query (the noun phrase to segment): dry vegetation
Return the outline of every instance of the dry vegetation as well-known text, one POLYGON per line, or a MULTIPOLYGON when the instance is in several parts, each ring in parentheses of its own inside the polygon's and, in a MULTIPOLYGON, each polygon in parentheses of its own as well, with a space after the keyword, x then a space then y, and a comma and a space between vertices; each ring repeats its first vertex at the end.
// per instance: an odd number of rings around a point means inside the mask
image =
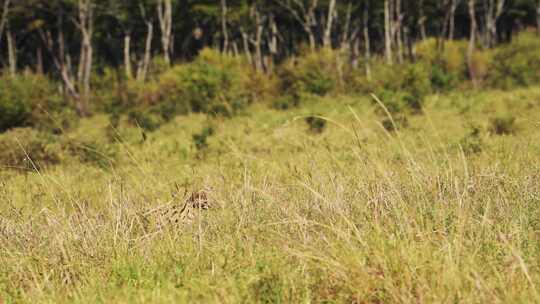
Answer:
POLYGON ((408 115, 406 124, 396 121, 397 131, 391 122, 366 98, 320 98, 283 113, 255 103, 248 113, 227 120, 196 114, 178 117, 141 139, 141 130, 121 124, 116 130, 107 129, 107 119, 99 115, 84 121, 65 137, 94 143, 90 160, 106 158, 104 162, 60 157, 58 165, 34 164, 40 171, 0 170, 0 302, 138 303, 182 302, 337 303, 518 303, 540 302, 540 88, 502 92, 468 93, 428 97, 423 114, 408 115), (212 187, 213 209, 197 211, 193 222, 151 231, 143 227, 144 211, 182 199, 177 193, 176 184, 191 191, 212 187), (327 123, 306 118, 316 114, 327 123), (203 136, 195 137, 203 130, 214 130, 203 136))

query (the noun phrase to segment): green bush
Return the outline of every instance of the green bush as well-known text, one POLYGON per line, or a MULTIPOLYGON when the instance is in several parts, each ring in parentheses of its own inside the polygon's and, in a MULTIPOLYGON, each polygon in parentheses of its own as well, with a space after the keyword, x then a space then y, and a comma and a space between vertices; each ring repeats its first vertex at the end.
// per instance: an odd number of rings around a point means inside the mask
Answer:
POLYGON ((233 115, 243 108, 251 101, 250 94, 251 88, 247 85, 252 71, 250 66, 237 57, 228 56, 206 48, 197 59, 191 63, 177 66, 160 76, 158 83, 161 96, 160 102, 173 110, 167 112, 175 111, 182 115, 186 110, 228 116, 233 115))
POLYGON ((345 78, 349 73, 342 68, 343 62, 347 62, 343 55, 337 51, 329 49, 322 49, 315 52, 309 51, 297 57, 290 59, 282 65, 278 71, 278 75, 280 80, 280 90, 283 95, 290 95, 297 98, 303 94, 312 94, 322 96, 339 91, 341 82, 342 84, 345 78))
POLYGON ((31 128, 14 128, 0 135, 0 167, 27 170, 41 169, 43 166, 57 164, 61 159, 62 154, 60 145, 55 142, 54 135, 48 133, 44 133, 31 128))
POLYGON ((203 128, 203 129, 200 133, 196 133, 192 135, 193 142, 198 152, 201 152, 207 149, 208 147, 207 139, 214 134, 214 128, 211 126, 207 126, 203 128))
MULTIPOLYGON (((99 112, 105 112, 109 113, 116 112, 117 115, 123 106, 126 108, 130 105, 134 105, 137 100, 137 94, 143 91, 142 85, 144 85, 144 83, 133 80, 127 79, 124 70, 120 70, 116 68, 104 67, 100 73, 93 73, 91 78, 92 94, 92 110, 99 112)), ((146 86, 143 90, 147 90, 146 86)))
POLYGON ((381 125, 389 132, 393 132, 399 130, 407 128, 409 126, 409 122, 407 116, 403 114, 399 114, 395 115, 391 118, 385 118, 381 121, 381 125))
POLYGON ((131 125, 139 127, 146 131, 152 131, 156 130, 160 127, 163 122, 162 118, 151 111, 137 108, 132 110, 128 112, 128 121, 131 125))
MULTIPOLYGON (((406 107, 404 100, 404 95, 402 92, 390 90, 384 90, 384 89, 377 92, 376 94, 379 99, 389 112, 392 114, 398 113, 404 111, 406 107)), ((379 113, 381 109, 380 108, 379 113)))
POLYGON ((474 125, 470 125, 468 128, 468 133, 460 140, 459 144, 463 150, 466 155, 471 155, 480 153, 483 149, 484 144, 482 139, 481 132, 481 127, 474 125))
POLYGON ((433 38, 429 38, 416 44, 416 56, 418 61, 426 65, 433 67, 431 71, 431 77, 433 85, 435 89, 444 90, 451 89, 461 81, 465 80, 467 75, 467 63, 466 59, 467 47, 467 41, 446 41, 441 45, 437 43, 437 39, 433 38))
POLYGON ((430 80, 432 88, 436 91, 447 91, 455 88, 458 82, 458 78, 456 74, 449 73, 440 65, 435 64, 431 66, 430 80))
POLYGON ((384 66, 379 67, 371 83, 372 89, 391 113, 401 112, 407 110, 415 112, 421 111, 425 97, 431 92, 430 78, 427 68, 422 64, 402 64, 404 65, 384 66))
POLYGON ((248 76, 245 83, 243 86, 247 88, 250 95, 250 101, 260 101, 273 100, 280 96, 280 81, 275 73, 266 73, 254 71, 249 71, 249 78, 248 76))
POLYGON ((84 163, 97 166, 101 168, 110 168, 114 162, 117 152, 114 145, 103 143, 99 141, 93 140, 87 140, 83 141, 73 140, 70 139, 64 142, 65 149, 69 154, 71 156, 75 158, 82 163, 84 163))
POLYGON ((407 93, 405 97, 405 102, 411 109, 416 110, 421 110, 422 105, 425 97, 431 92, 431 88, 429 78, 429 73, 425 67, 425 66, 418 64, 412 64, 406 66, 403 70, 401 86, 401 90, 407 93))
POLYGON ((323 133, 326 127, 327 121, 324 119, 318 116, 310 116, 305 119, 305 120, 309 127, 310 132, 315 134, 319 134, 323 133))
POLYGON ((254 71, 252 67, 241 58, 222 54, 210 49, 204 49, 195 61, 175 66, 158 74, 150 82, 142 83, 134 80, 125 82, 124 86, 118 86, 117 91, 106 106, 106 110, 111 116, 111 122, 118 121, 120 116, 127 115, 129 122, 146 130, 151 131, 178 115, 183 115, 193 112, 209 113, 215 115, 231 116, 236 114, 257 98, 265 98, 275 94, 276 79, 254 71))
POLYGON ((490 81, 493 86, 499 87, 507 89, 517 86, 527 86, 540 83, 540 38, 535 33, 529 32, 522 32, 512 42, 495 50, 492 68, 489 75, 490 81))
POLYGON ((151 60, 149 67, 149 69, 146 78, 151 81, 158 80, 161 75, 169 70, 169 64, 168 64, 163 56, 154 56, 151 60))
POLYGON ((496 116, 489 119, 489 125, 488 130, 491 134, 500 135, 508 135, 513 134, 517 132, 516 119, 515 117, 507 114, 507 115, 496 116))
POLYGON ((131 125, 140 127, 147 131, 153 131, 157 129, 164 123, 172 119, 175 115, 188 113, 189 109, 180 107, 179 101, 175 100, 168 102, 163 101, 162 95, 159 87, 155 82, 144 83, 136 81, 129 81, 121 85, 119 85, 116 92, 105 106, 105 111, 109 114, 111 126, 117 127, 123 115, 127 115, 127 120, 131 125))
POLYGON ((44 76, 36 74, 25 73, 14 76, 0 76, 0 133, 11 128, 30 126, 59 133, 75 121, 74 117, 74 113, 57 92, 55 85, 44 76))
POLYGON ((300 102, 300 98, 299 96, 291 95, 284 95, 282 96, 277 98, 273 100, 272 107, 278 110, 286 110, 299 106, 300 102))
MULTIPOLYGON (((470 79, 467 63, 467 54, 468 42, 463 40, 453 41, 446 41, 442 44, 438 43, 436 38, 430 38, 416 44, 416 56, 419 63, 429 67, 430 79, 432 89, 438 91, 446 91, 454 89, 458 86, 466 81, 470 79)), ((473 55, 473 66, 474 74, 480 82, 487 78, 492 61, 492 50, 481 50, 477 49, 473 55)))

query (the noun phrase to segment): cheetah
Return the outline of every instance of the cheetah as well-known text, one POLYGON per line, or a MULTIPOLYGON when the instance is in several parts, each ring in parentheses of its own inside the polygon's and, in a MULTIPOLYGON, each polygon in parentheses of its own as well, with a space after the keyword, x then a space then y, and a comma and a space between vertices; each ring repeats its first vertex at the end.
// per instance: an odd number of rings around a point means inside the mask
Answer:
POLYGON ((176 227, 180 227, 192 224, 201 213, 211 209, 211 201, 209 197, 209 190, 200 190, 192 192, 189 196, 186 196, 187 192, 186 189, 180 203, 174 201, 178 201, 178 195, 172 195, 176 198, 171 203, 165 204, 146 211, 141 214, 146 231, 160 231, 176 227))

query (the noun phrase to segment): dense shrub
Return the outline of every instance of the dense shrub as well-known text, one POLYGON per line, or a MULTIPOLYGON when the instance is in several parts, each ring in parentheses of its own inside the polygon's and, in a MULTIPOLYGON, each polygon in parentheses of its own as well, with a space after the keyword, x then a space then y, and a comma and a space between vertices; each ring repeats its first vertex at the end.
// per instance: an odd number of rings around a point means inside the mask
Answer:
POLYGON ((371 88, 385 105, 391 113, 400 112, 406 110, 410 110, 417 112, 421 110, 425 97, 431 92, 431 88, 428 69, 422 64, 404 64, 400 66, 382 66, 377 70, 371 83, 371 88))
POLYGON ((91 107, 94 112, 104 111, 109 112, 112 105, 120 105, 133 97, 128 95, 134 91, 129 89, 131 84, 136 82, 126 79, 125 71, 109 67, 105 67, 100 73, 93 73, 91 78, 92 94, 92 98, 91 107))
POLYGON ((467 41, 449 41, 439 42, 434 37, 420 42, 416 46, 416 54, 417 60, 425 65, 430 67, 430 80, 433 89, 439 91, 449 90, 455 88, 459 83, 467 78, 467 63, 466 59, 467 49, 467 41))
POLYGON ((136 81, 126 81, 117 91, 105 109, 111 116, 111 125, 115 126, 122 115, 127 115, 129 122, 146 130, 151 131, 178 115, 183 115, 192 112, 208 113, 214 115, 232 116, 242 110, 251 102, 258 99, 269 98, 276 95, 277 81, 275 77, 261 73, 257 73, 243 58, 226 55, 210 49, 201 50, 200 56, 192 62, 174 66, 158 75, 153 76, 154 80, 144 83, 136 81))
POLYGON ((266 73, 254 71, 249 71, 249 77, 247 77, 246 82, 244 86, 248 88, 248 91, 250 95, 250 101, 261 101, 274 100, 280 96, 280 81, 275 73, 266 73))
POLYGON ((319 134, 323 133, 326 127, 327 121, 319 116, 310 116, 305 118, 305 121, 308 125, 310 133, 319 134))
POLYGON ((169 64, 168 64, 163 56, 156 56, 151 59, 151 61, 149 67, 148 73, 146 77, 150 80, 158 80, 161 75, 169 70, 169 64))
POLYGON ((456 74, 448 73, 442 66, 435 64, 431 66, 430 79, 431 84, 432 88, 436 91, 446 91, 452 89, 456 87, 458 83, 458 78, 456 74))
POLYGON ((512 42, 495 50, 492 69, 490 75, 491 84, 497 87, 506 88, 510 88, 516 86, 525 86, 540 83, 540 38, 535 33, 529 32, 522 32, 512 42))
POLYGON ((303 94, 307 93, 321 96, 338 91, 348 73, 345 71, 343 63, 347 61, 339 51, 328 49, 322 49, 315 52, 309 51, 297 57, 291 58, 282 65, 278 71, 278 76, 280 80, 280 87, 282 94, 291 95, 298 99, 303 94))
POLYGON ((116 152, 117 154, 116 146, 108 144, 98 140, 80 140, 66 139, 63 143, 64 150, 72 157, 76 158, 79 162, 97 166, 103 168, 110 168, 113 164, 116 158, 116 152))
POLYGON ((384 118, 381 122, 382 127, 389 132, 393 132, 399 130, 409 127, 409 121, 406 115, 404 114, 398 114, 400 113, 393 115, 392 119, 391 117, 384 118))
POLYGON ((416 56, 418 61, 428 64, 436 64, 438 65, 447 72, 454 74, 459 77, 464 77, 466 72, 466 55, 468 43, 467 41, 453 40, 455 41, 446 41, 442 44, 437 42, 437 38, 430 38, 419 42, 415 45, 416 49, 416 56))
POLYGON ((240 58, 224 55, 216 51, 207 49, 202 51, 200 56, 192 63, 177 66, 160 76, 158 84, 161 96, 161 102, 170 107, 169 112, 174 111, 180 114, 187 110, 206 113, 219 114, 228 116, 232 115, 244 107, 251 101, 250 92, 251 88, 247 86, 252 68, 240 58))
POLYGON ((27 170, 39 169, 43 166, 48 165, 59 163, 62 155, 60 145, 55 142, 53 136, 49 133, 44 133, 31 128, 16 128, 0 135, 0 167, 27 170))
POLYGON ((176 101, 167 102, 163 101, 159 86, 155 82, 144 83, 136 81, 128 81, 120 87, 116 95, 111 100, 105 109, 110 114, 110 122, 113 127, 117 127, 122 115, 127 115, 127 120, 131 125, 140 127, 145 130, 150 131, 156 130, 160 125, 169 120, 179 113, 184 114, 190 111, 188 108, 179 108, 180 102, 176 101))
POLYGON ((279 97, 274 99, 272 103, 272 107, 279 110, 286 110, 299 106, 300 102, 300 96, 296 95, 283 95, 279 97))
POLYGON ((163 118, 149 110, 139 109, 141 108, 136 108, 128 112, 128 121, 131 125, 139 127, 147 131, 152 131, 156 130, 160 127, 163 122, 163 118))
POLYGON ((474 70, 474 75, 476 75, 477 80, 480 84, 485 85, 489 75, 492 67, 495 63, 493 60, 493 55, 494 51, 489 49, 487 50, 477 50, 473 53, 472 66, 474 70))
POLYGON ((412 64, 406 66, 402 71, 400 89, 407 94, 404 98, 406 103, 411 109, 416 110, 420 110, 422 106, 424 99, 431 91, 430 81, 428 77, 429 73, 424 65, 418 64, 412 64))
POLYGON ((476 125, 469 125, 468 128, 468 133, 460 140, 459 145, 465 154, 468 155, 476 154, 482 152, 484 144, 482 139, 481 132, 481 128, 476 125))
POLYGON ((215 132, 213 127, 209 125, 210 126, 205 126, 200 133, 196 133, 192 135, 193 142, 195 147, 198 152, 202 152, 208 148, 208 143, 207 141, 210 136, 214 135, 214 131, 215 132))
POLYGON ((58 136, 50 133, 37 130, 33 128, 14 128, 0 135, 0 170, 5 169, 34 170, 57 164, 68 159, 74 159, 80 162, 105 168, 110 166, 116 157, 116 146, 97 140, 82 140, 76 139, 66 136, 58 136))
POLYGON ((44 76, 36 74, 25 73, 14 76, 0 76, 0 133, 11 128, 32 126, 37 128, 59 132, 68 127, 73 121, 74 112, 64 102, 61 97, 57 92, 55 85, 44 76))
POLYGON ((517 132, 516 119, 514 116, 508 114, 504 115, 500 115, 489 119, 489 123, 488 130, 491 134, 500 135, 507 135, 512 134, 517 132))
MULTIPOLYGON (((455 41, 438 41, 434 37, 420 42, 416 46, 416 57, 419 62, 429 67, 429 77, 432 89, 438 91, 447 91, 455 88, 465 81, 469 79, 469 72, 467 64, 467 54, 468 42, 463 40, 455 41)), ((490 50, 481 50, 477 49, 473 55, 473 64, 474 74, 479 81, 483 81, 488 75, 492 60, 492 55, 490 50)))
MULTIPOLYGON (((363 94, 374 92, 379 95, 385 95, 384 101, 389 100, 388 109, 400 110, 405 106, 417 110, 421 107, 424 97, 432 92, 449 91, 467 83, 470 78, 467 63, 467 55, 468 41, 449 41, 439 42, 434 37, 420 42, 415 45, 416 62, 410 63, 388 65, 379 58, 373 58, 372 63, 372 75, 369 80, 363 69, 358 69, 352 72, 351 81, 346 81, 352 91, 363 94)), ((500 58, 494 58, 494 54, 501 51, 485 50, 478 49, 473 53, 472 68, 475 76, 480 83, 484 83, 490 74, 495 62, 503 61, 507 63, 513 61, 500 58)), ((529 70, 529 74, 536 73, 529 70)), ((532 70, 537 71, 538 68, 532 70)))

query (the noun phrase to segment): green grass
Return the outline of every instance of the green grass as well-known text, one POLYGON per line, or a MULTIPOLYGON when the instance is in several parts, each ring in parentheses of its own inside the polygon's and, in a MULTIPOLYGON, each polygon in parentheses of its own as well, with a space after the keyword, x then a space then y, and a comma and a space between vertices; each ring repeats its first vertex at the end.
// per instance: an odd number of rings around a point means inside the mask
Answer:
POLYGON ((245 114, 227 120, 196 115, 178 118, 142 140, 140 130, 122 125, 117 131, 118 142, 106 137, 107 118, 98 116, 82 122, 78 129, 65 136, 92 141, 117 151, 110 167, 68 158, 61 164, 35 173, 0 170, 0 302, 82 303, 400 303, 525 303, 540 302, 540 87, 507 92, 498 91, 431 96, 422 115, 408 116, 408 126, 389 133, 380 124, 386 118, 367 97, 343 97, 315 99, 301 108, 280 112, 255 104, 245 114), (169 201, 177 183, 192 191, 211 186, 215 208, 204 213, 192 224, 149 235, 140 228, 137 213, 169 201), (500 135, 489 132, 491 119, 503 115, 515 117, 512 134, 500 135), (329 120, 322 134, 311 133, 304 117, 317 114, 329 120), (192 137, 211 124, 215 133, 207 138, 208 147, 197 151, 192 137))

